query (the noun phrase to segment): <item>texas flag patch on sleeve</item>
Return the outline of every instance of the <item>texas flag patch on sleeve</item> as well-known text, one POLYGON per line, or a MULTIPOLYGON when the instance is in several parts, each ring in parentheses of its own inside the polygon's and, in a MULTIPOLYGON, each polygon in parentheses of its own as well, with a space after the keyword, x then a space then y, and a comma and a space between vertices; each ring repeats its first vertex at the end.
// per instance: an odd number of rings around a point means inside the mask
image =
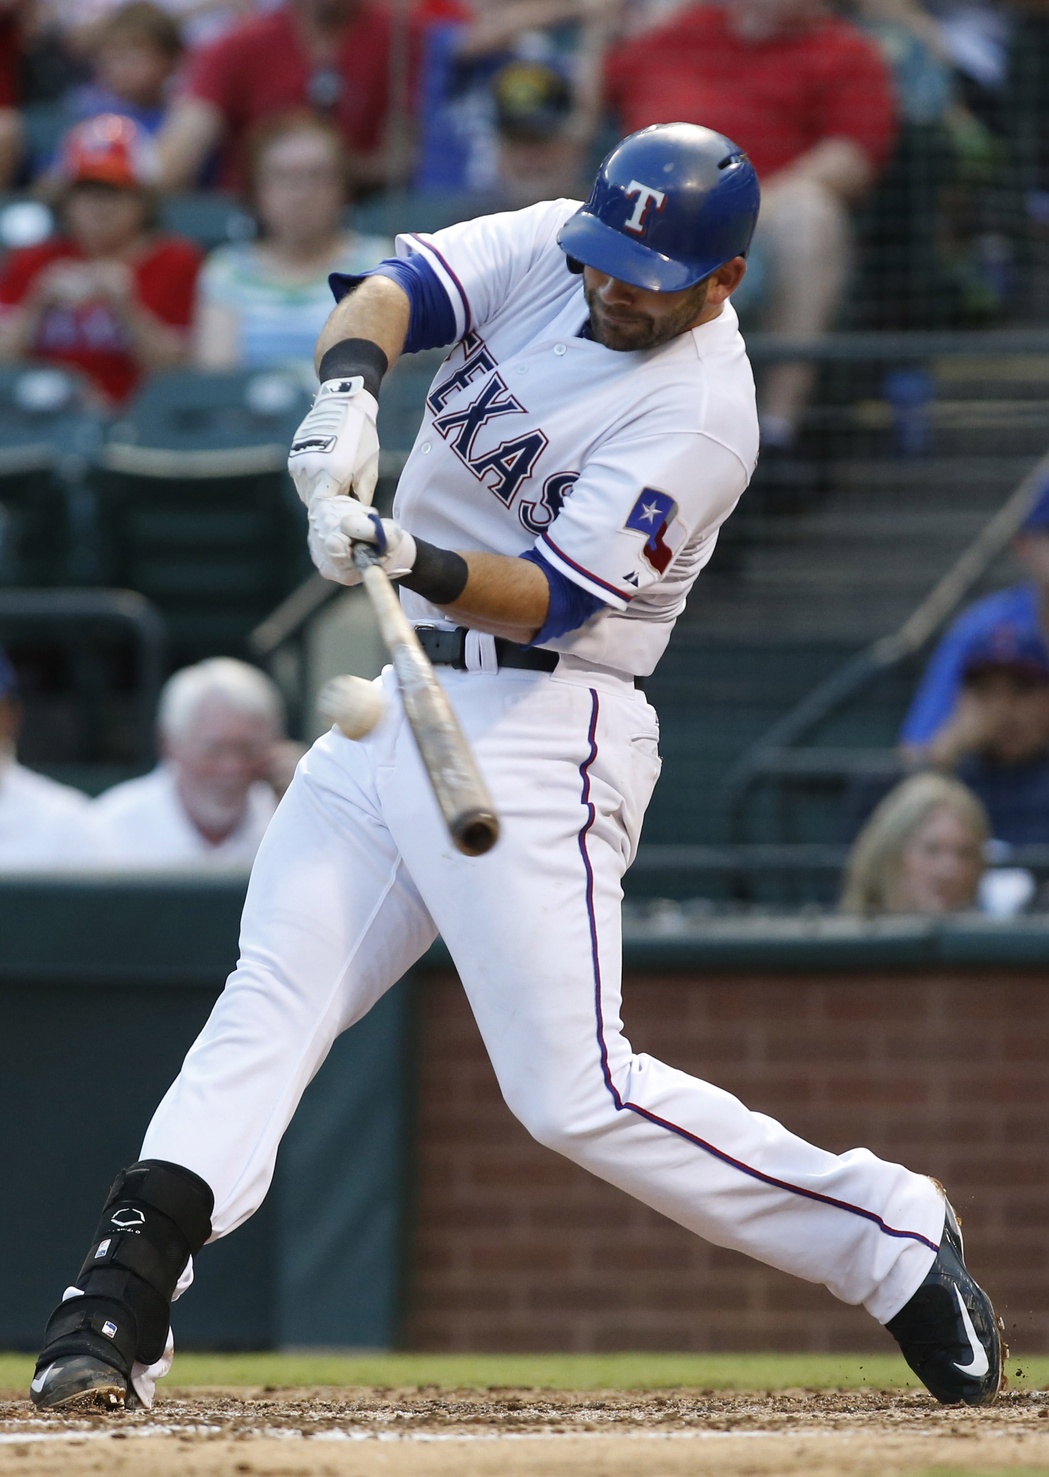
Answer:
POLYGON ((678 510, 676 502, 666 493, 646 488, 638 498, 625 523, 624 528, 647 535, 642 552, 647 562, 660 574, 664 573, 685 539, 686 531, 682 524, 676 521, 678 510))

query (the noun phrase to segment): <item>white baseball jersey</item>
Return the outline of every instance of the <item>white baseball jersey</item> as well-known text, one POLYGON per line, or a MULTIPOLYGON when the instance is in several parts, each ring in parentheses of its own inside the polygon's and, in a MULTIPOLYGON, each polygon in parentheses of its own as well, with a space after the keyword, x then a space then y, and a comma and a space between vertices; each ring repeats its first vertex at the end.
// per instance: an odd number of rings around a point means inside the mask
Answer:
MULTIPOLYGON (((548 643, 554 649, 626 672, 645 676, 654 670, 694 580, 713 552, 718 529, 744 491, 757 459, 758 432, 753 379, 734 309, 727 303, 718 317, 650 352, 617 352, 579 334, 589 317, 580 276, 569 271, 556 234, 579 203, 561 200, 467 222, 430 235, 398 237, 399 255, 423 254, 449 296, 460 340, 433 381, 422 425, 399 484, 393 515, 411 532, 442 547, 517 556, 535 544, 550 565, 606 604, 587 624, 548 643)), ((442 621, 444 614, 406 589, 401 598, 412 619, 442 621)))

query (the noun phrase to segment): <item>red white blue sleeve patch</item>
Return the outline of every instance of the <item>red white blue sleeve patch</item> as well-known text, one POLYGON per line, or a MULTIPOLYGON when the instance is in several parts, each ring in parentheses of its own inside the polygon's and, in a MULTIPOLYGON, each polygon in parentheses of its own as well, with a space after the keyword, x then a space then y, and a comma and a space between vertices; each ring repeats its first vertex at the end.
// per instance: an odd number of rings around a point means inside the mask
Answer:
POLYGON ((663 574, 686 537, 686 528, 677 520, 678 505, 668 494, 646 487, 638 498, 623 527, 645 535, 646 539, 642 552, 645 559, 658 574, 663 574))

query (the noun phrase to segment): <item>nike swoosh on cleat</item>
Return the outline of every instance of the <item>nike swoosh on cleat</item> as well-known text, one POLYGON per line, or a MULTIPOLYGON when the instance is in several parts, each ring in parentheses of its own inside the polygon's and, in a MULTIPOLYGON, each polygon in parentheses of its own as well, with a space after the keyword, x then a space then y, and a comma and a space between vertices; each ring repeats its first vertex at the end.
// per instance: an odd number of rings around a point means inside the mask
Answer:
POLYGON ((964 1374, 977 1379, 981 1378, 988 1373, 990 1366, 987 1353, 977 1336, 971 1318, 963 1300, 957 1285, 954 1289, 961 1313, 964 1329, 972 1351, 972 1359, 965 1365, 954 1360, 955 1367, 964 1374))
POLYGON ((55 1367, 56 1366, 52 1365, 46 1368, 39 1376, 34 1377, 31 1383, 31 1390, 39 1394, 44 1388, 55 1367))

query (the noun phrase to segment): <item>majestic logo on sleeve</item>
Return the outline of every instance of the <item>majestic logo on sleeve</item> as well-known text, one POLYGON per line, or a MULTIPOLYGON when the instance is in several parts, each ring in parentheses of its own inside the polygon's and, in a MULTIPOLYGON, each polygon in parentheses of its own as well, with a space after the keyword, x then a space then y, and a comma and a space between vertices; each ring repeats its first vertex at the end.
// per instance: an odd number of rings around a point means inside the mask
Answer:
POLYGON ((664 191, 647 186, 635 180, 631 180, 629 185, 624 192, 628 198, 636 197, 635 205, 632 215, 624 224, 625 229, 642 236, 648 228, 650 211, 654 205, 656 213, 663 209, 667 197, 664 191))
POLYGON ((685 530, 680 523, 675 522, 678 511, 676 502, 667 494, 647 487, 637 500, 623 527, 647 536, 642 552, 647 562, 662 576, 685 539, 685 530))

